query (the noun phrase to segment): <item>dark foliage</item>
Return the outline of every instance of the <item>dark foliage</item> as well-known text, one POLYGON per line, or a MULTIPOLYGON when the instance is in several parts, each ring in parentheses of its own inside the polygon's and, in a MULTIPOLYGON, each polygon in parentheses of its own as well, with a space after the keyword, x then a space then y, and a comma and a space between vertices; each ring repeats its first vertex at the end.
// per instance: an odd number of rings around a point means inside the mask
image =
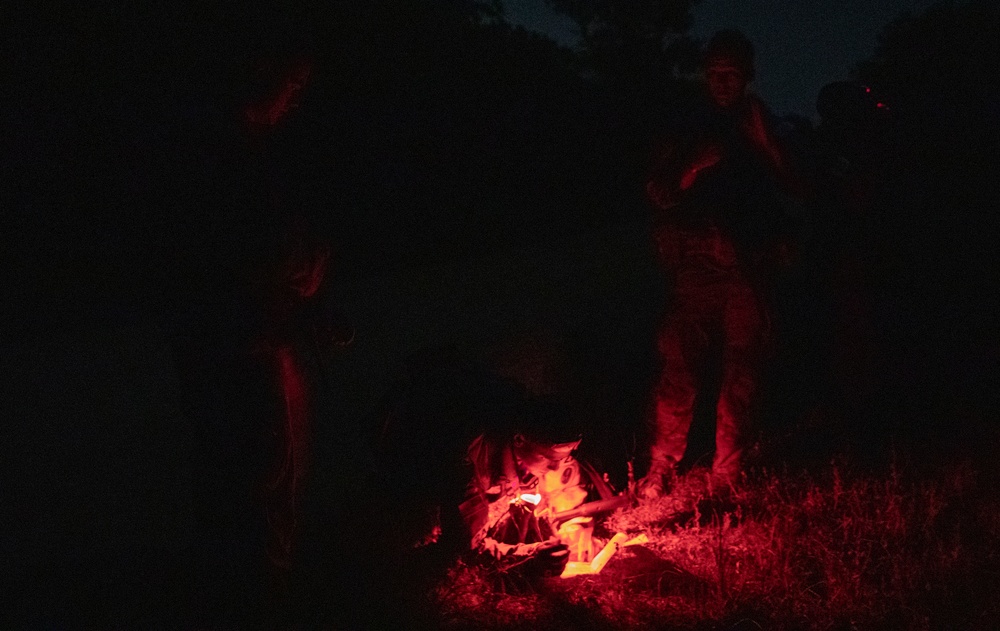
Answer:
MULTIPOLYGON (((896 149, 912 157, 907 164, 925 193, 922 212, 915 214, 902 210, 885 227, 898 236, 900 257, 905 266, 899 286, 910 296, 904 302, 916 317, 904 325, 910 344, 923 356, 910 369, 932 380, 919 392, 906 388, 926 411, 954 405, 961 409, 991 409, 997 404, 995 339, 997 334, 995 314, 999 306, 989 271, 993 266, 995 245, 1000 229, 995 210, 1000 199, 994 171, 1000 152, 1000 140, 995 123, 1000 107, 1000 10, 994 2, 975 0, 965 3, 939 3, 922 14, 903 16, 883 30, 875 56, 859 65, 857 75, 883 97, 896 128, 894 135, 896 149), (939 398, 934 404, 927 400, 930 392, 939 398)), ((948 438, 957 439, 955 432, 939 427, 948 438)))
POLYGON ((692 23, 691 8, 698 0, 657 0, 635 1, 603 0, 547 0, 552 7, 568 16, 576 23, 588 61, 592 68, 617 84, 639 90, 643 84, 668 80, 674 77, 679 71, 691 69, 696 58, 696 49, 691 40, 685 36, 692 23))

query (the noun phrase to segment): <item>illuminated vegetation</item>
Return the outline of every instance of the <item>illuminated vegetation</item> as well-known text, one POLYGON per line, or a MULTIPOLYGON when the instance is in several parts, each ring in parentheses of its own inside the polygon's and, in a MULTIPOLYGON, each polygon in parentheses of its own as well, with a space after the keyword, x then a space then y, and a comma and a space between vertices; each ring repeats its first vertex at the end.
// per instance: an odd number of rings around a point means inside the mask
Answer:
POLYGON ((999 608, 996 598, 1000 552, 1000 500, 992 491, 994 484, 967 462, 947 468, 930 479, 919 479, 894 466, 882 475, 852 473, 837 464, 818 474, 759 473, 728 501, 709 500, 694 473, 683 480, 673 496, 641 504, 611 517, 605 524, 609 531, 646 532, 652 539, 647 546, 622 549, 600 576, 555 579, 531 589, 508 589, 478 569, 458 564, 433 593, 443 628, 813 629, 875 629, 993 628, 999 608))

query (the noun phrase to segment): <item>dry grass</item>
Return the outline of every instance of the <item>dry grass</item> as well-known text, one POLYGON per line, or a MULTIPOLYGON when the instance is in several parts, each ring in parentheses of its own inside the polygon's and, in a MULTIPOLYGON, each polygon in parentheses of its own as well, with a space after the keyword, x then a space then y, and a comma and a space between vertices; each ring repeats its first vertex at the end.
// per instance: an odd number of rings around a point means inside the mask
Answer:
POLYGON ((600 576, 558 579, 518 590, 500 589, 482 569, 457 564, 432 593, 442 628, 576 629, 591 628, 674 629, 994 629, 1000 622, 997 589, 1000 584, 1000 504, 992 484, 966 463, 920 479, 892 466, 884 475, 854 474, 841 465, 813 474, 759 472, 725 500, 709 497, 698 472, 685 476, 671 496, 643 503, 608 518, 606 530, 649 534, 650 544, 621 550, 600 576))

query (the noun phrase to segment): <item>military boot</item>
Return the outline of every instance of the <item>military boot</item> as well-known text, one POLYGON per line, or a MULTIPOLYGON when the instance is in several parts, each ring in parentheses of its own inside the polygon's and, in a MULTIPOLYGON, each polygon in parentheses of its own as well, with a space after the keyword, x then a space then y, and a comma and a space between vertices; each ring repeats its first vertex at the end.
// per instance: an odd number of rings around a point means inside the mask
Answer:
POLYGON ((672 489, 676 481, 676 462, 671 458, 653 460, 646 476, 638 482, 638 496, 646 499, 654 499, 664 495, 672 489))

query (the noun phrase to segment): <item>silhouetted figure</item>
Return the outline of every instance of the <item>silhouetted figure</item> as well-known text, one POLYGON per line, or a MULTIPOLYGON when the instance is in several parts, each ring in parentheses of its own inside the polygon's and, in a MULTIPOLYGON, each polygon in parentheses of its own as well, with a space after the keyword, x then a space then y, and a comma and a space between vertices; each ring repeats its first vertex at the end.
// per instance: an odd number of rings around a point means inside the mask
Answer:
POLYGON ((740 475, 746 438, 755 402, 768 334, 768 317, 764 297, 767 266, 791 256, 783 234, 786 226, 779 192, 801 193, 801 188, 774 133, 771 117, 763 103, 747 89, 754 75, 752 44, 738 31, 719 31, 708 44, 703 62, 707 93, 703 104, 671 139, 664 143, 652 169, 647 188, 648 197, 657 211, 656 239, 662 263, 671 281, 674 301, 657 338, 663 368, 654 392, 653 429, 650 470, 639 486, 644 496, 662 495, 685 452, 697 398, 711 395, 712 374, 718 372, 719 384, 712 480, 718 489, 735 483, 740 475))
POLYGON ((298 58, 260 67, 249 98, 227 113, 218 136, 204 139, 204 151, 224 166, 208 184, 215 207, 201 211, 214 217, 203 234, 194 235, 180 263, 188 274, 189 305, 177 327, 175 347, 185 408, 195 427, 194 507, 196 522, 193 598, 198 614, 224 623, 259 617, 266 602, 280 603, 287 595, 301 513, 301 501, 310 453, 310 429, 314 416, 317 370, 321 354, 349 338, 335 335, 321 296, 331 251, 303 216, 285 207, 269 145, 296 104, 313 68, 309 59, 298 58))

